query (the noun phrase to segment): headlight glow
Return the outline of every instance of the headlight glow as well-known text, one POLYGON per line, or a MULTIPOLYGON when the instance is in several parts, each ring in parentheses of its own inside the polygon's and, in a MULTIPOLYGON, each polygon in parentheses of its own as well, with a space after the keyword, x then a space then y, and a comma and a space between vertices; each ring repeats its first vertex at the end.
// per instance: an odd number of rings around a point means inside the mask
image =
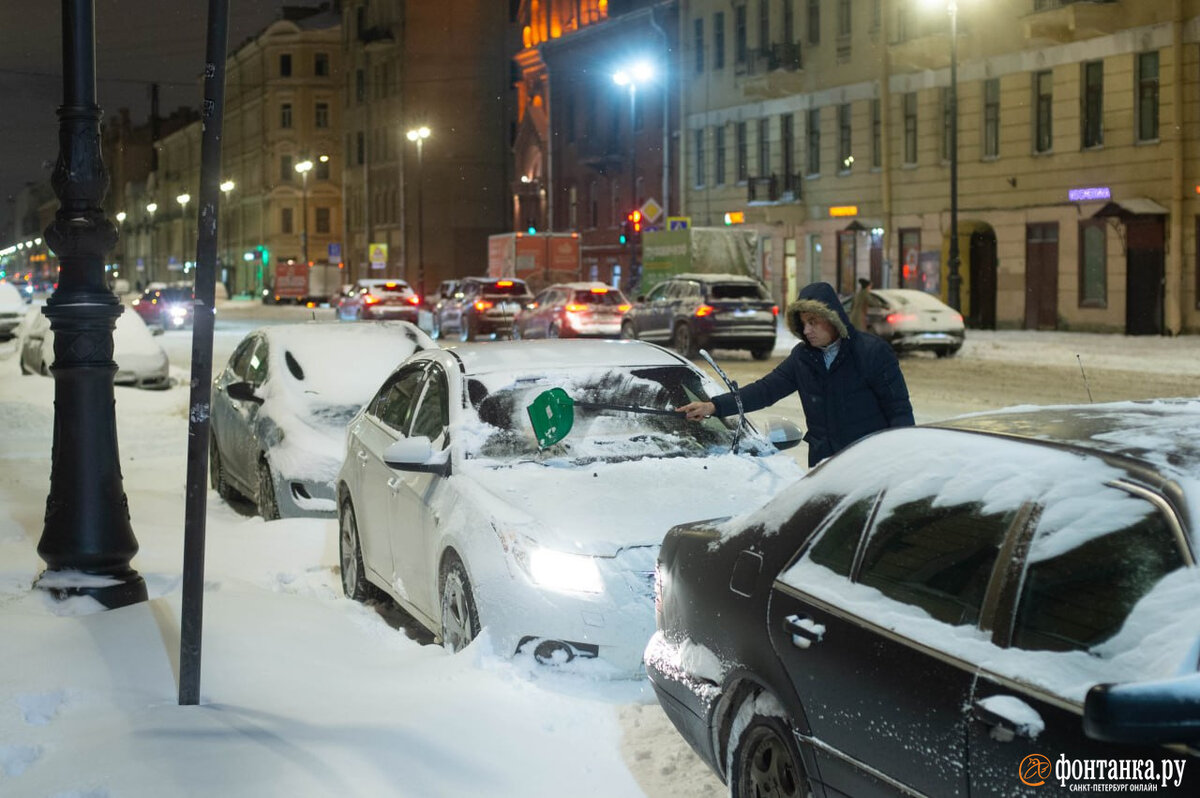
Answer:
POLYGON ((603 591, 603 585, 599 569, 594 558, 589 556, 564 553, 541 548, 534 548, 529 553, 529 573, 534 582, 549 589, 574 592, 599 593, 603 591))

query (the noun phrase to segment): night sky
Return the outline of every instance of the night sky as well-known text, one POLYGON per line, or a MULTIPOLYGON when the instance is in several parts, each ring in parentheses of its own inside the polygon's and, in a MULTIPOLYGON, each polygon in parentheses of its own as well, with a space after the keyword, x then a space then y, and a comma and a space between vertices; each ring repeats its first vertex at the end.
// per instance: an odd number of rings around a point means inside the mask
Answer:
MULTIPOLYGON (((95 0, 96 21, 97 101, 107 117, 127 106, 136 125, 147 120, 150 108, 150 84, 160 83, 160 110, 163 115, 182 105, 199 107, 202 96, 201 74, 207 39, 208 0, 95 0)), ((0 185, 0 196, 6 200, 17 193, 27 182, 48 179, 57 154, 58 121, 56 112, 62 100, 61 3, 53 0, 0 0, 0 185)), ((315 6, 316 0, 229 0, 229 53, 276 18, 280 5, 315 6)), ((11 204, 0 201, 0 229, 6 228, 11 214, 11 204)))

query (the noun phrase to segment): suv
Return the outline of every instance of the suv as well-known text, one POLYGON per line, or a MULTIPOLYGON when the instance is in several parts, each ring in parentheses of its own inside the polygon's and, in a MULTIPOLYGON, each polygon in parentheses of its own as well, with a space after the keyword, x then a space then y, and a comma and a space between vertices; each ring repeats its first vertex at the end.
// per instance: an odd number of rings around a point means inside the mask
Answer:
POLYGON ((627 313, 621 329, 622 337, 669 344, 683 355, 694 358, 700 348, 748 349, 756 360, 768 358, 775 347, 778 308, 761 282, 749 276, 732 274, 680 274, 658 284, 627 313))
POLYGON ((432 314, 432 337, 438 339, 448 332, 456 333, 461 341, 469 341, 479 336, 504 337, 512 332, 515 314, 524 306, 534 300, 524 280, 509 278, 469 277, 460 281, 453 296, 437 305, 432 314))
POLYGON ((359 279, 339 302, 336 311, 339 320, 391 319, 417 323, 419 314, 420 298, 406 281, 397 279, 359 279))
POLYGON ((600 282, 574 282, 549 286, 537 295, 531 303, 518 313, 513 330, 513 338, 605 337, 615 338, 620 335, 622 319, 631 306, 623 293, 600 282))

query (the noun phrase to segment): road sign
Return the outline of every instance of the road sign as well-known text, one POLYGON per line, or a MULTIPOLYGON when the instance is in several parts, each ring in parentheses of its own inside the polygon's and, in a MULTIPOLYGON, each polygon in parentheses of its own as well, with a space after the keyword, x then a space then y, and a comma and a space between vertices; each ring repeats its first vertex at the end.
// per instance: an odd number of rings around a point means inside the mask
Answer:
POLYGON ((640 210, 645 220, 652 222, 657 220, 663 213, 663 209, 654 198, 648 198, 639 210, 640 210))
POLYGON ((382 270, 386 268, 388 256, 388 247, 387 243, 369 243, 369 254, 370 268, 373 270, 382 270))
POLYGON ((337 262, 341 261, 341 243, 330 243, 328 246, 328 260, 331 262, 337 262))
POLYGON ((691 217, 667 217, 667 230, 685 230, 690 229, 691 223, 691 217))

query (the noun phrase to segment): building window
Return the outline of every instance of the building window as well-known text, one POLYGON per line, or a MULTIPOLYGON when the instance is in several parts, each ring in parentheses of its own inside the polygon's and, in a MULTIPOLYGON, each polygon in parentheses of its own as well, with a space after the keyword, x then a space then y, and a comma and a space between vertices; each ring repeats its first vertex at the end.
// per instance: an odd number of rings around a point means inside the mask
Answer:
POLYGON ((849 37, 852 32, 852 27, 851 4, 850 0, 837 0, 837 33, 839 38, 849 37))
POLYGON ((293 160, 292 155, 282 155, 280 161, 280 179, 283 183, 292 181, 294 173, 293 160))
POLYGON ((792 187, 794 174, 796 170, 794 160, 794 118, 792 114, 785 114, 780 116, 781 150, 781 168, 785 185, 789 187, 794 191, 796 187, 792 187))
POLYGON ((877 98, 871 101, 872 168, 881 168, 882 164, 882 159, 881 132, 882 128, 881 111, 881 100, 877 98))
POLYGON ((281 232, 287 234, 293 233, 293 208, 282 208, 280 220, 281 222, 281 232))
POLYGON ((910 92, 903 95, 904 143, 904 164, 912 165, 917 163, 917 134, 918 130, 917 123, 917 92, 910 92))
POLYGON ((744 65, 747 60, 747 11, 745 5, 739 5, 734 9, 735 19, 735 63, 739 65, 744 65))
POLYGON ((292 74, 292 59, 291 54, 286 53, 279 56, 279 71, 280 77, 290 77, 292 74))
POLYGON ((1034 151, 1040 153, 1049 152, 1052 148, 1053 142, 1052 119, 1053 85, 1053 73, 1049 70, 1034 72, 1034 108, 1035 116, 1034 151))
POLYGON ((315 229, 318 234, 327 234, 331 232, 331 213, 329 208, 325 207, 317 207, 315 210, 315 229))
POLYGON ((738 183, 745 183, 748 179, 748 146, 747 123, 743 121, 737 123, 735 127, 736 167, 736 179, 738 183))
POLYGON ((952 150, 954 115, 951 92, 947 86, 941 89, 940 96, 942 115, 942 149, 941 156, 943 161, 950 161, 953 155, 952 150))
POLYGON ((314 127, 323 129, 329 127, 329 104, 326 102, 316 102, 314 112, 314 127))
POLYGON ((714 127, 714 154, 715 160, 714 173, 714 183, 719 186, 724 185, 726 176, 726 155, 725 126, 722 124, 714 127))
POLYGON ((1086 219, 1079 222, 1079 307, 1103 308, 1107 306, 1106 287, 1107 266, 1106 257, 1106 224, 1104 219, 1086 219))
POLYGON ((850 172, 853 163, 852 148, 852 128, 851 115, 852 107, 850 103, 838 105, 839 140, 837 171, 844 172, 850 172))
POLYGON ((1083 64, 1082 119, 1082 147, 1087 148, 1101 146, 1103 142, 1103 126, 1102 122, 1103 106, 1103 61, 1093 61, 1083 64))
POLYGON ((760 0, 759 5, 759 32, 758 41, 760 50, 764 52, 769 49, 771 43, 770 38, 770 17, 769 12, 770 0, 760 0))
POLYGON ((807 113, 807 174, 811 176, 819 175, 820 171, 820 109, 810 109, 807 113))
POLYGON ((714 14, 713 29, 714 40, 713 69, 724 69, 725 53, 725 43, 724 12, 718 12, 714 14))
POLYGON ((361 68, 356 70, 355 75, 355 98, 357 103, 362 103, 365 99, 365 76, 364 72, 361 68))
POLYGON ((765 176, 772 174, 772 168, 770 144, 770 127, 768 118, 759 119, 758 126, 758 175, 765 176))
POLYGON ((594 229, 598 227, 599 202, 598 190, 599 191, 597 181, 593 180, 589 187, 589 212, 590 228, 594 229))
POLYGON ((811 45, 818 45, 820 41, 820 0, 808 0, 807 5, 807 31, 808 43, 811 45))
POLYGON ((703 187, 705 184, 705 167, 704 136, 704 129, 698 129, 694 131, 694 145, 695 155, 694 168, 695 180, 694 182, 696 187, 703 187))
POLYGON ((365 141, 364 134, 361 130, 356 133, 356 143, 355 147, 356 159, 356 164, 362 166, 365 162, 365 141))
POLYGON ((292 103, 283 103, 280 107, 280 127, 286 129, 292 128, 293 122, 292 103))
POLYGON ((1137 110, 1138 141, 1153 141, 1159 138, 1159 59, 1157 51, 1137 55, 1137 75, 1138 87, 1137 110))
POLYGON ((704 69, 704 21, 701 17, 694 21, 694 40, 695 62, 695 70, 696 74, 701 74, 704 69))
POLYGON ((983 132, 983 154, 985 158, 996 158, 999 154, 1000 78, 992 78, 984 81, 983 132))
POLYGON ((787 44, 792 44, 795 40, 795 23, 794 4, 789 0, 785 0, 783 7, 783 41, 787 44))
POLYGON ((330 73, 330 63, 328 54, 324 53, 316 53, 314 56, 314 75, 318 77, 327 77, 330 73))

